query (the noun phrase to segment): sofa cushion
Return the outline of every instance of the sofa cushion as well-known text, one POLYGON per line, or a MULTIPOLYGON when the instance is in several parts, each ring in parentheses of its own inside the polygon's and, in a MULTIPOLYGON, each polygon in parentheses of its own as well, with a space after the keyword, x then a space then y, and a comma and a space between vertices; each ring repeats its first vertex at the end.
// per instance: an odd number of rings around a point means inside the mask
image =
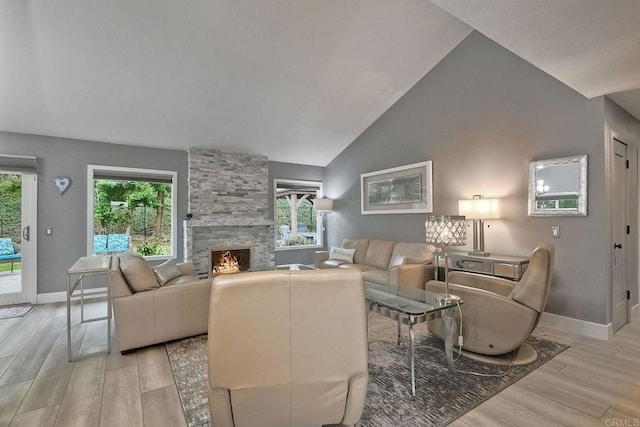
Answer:
POLYGON ((352 264, 355 251, 357 249, 339 248, 335 247, 331 247, 330 253, 329 255, 329 259, 334 260, 344 261, 352 264))
POLYGON ((384 269, 388 268, 393 250, 396 243, 391 241, 370 240, 364 262, 364 264, 384 269))
POLYGON ((356 264, 346 263, 339 266, 340 268, 344 268, 355 269, 361 272, 371 270, 380 270, 376 267, 371 266, 364 264, 356 264))
POLYGON ((140 254, 133 252, 126 252, 119 255, 120 268, 129 286, 133 292, 141 292, 160 287, 152 269, 146 261, 140 254))
POLYGON ((13 244, 11 238, 0 238, 0 255, 14 255, 14 249, 13 244))
POLYGON ((345 238, 342 243, 342 248, 354 249, 356 250, 354 255, 353 262, 357 264, 364 264, 364 261, 369 243, 368 239, 349 238, 345 238))
POLYGON ((406 264, 407 260, 405 256, 399 255, 394 255, 396 256, 392 256, 392 258, 389 267, 390 268, 406 264))
POLYGON ((392 264, 396 257, 401 256, 405 257, 407 264, 420 264, 433 262, 434 254, 436 248, 434 246, 424 243, 405 243, 400 242, 396 243, 391 256, 391 261, 389 265, 389 269, 393 266, 392 264))
POLYGON ((161 287, 171 280, 183 274, 176 264, 175 260, 168 260, 163 263, 153 267, 153 270, 157 279, 157 280, 161 287))
POLYGON ((390 272, 387 270, 373 269, 369 269, 371 270, 362 271, 362 277, 365 282, 370 282, 378 284, 386 285, 390 285, 390 272))
POLYGON ((345 261, 335 260, 327 259, 329 260, 324 261, 320 267, 321 268, 332 268, 339 267, 345 264, 350 264, 345 261))

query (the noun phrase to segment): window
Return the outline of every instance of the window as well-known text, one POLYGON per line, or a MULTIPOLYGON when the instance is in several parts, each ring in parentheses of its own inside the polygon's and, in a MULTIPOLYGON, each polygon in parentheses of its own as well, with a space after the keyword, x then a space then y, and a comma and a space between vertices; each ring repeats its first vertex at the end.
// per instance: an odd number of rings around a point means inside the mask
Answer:
POLYGON ((322 220, 315 210, 313 201, 322 195, 322 182, 309 181, 274 180, 275 203, 274 207, 276 227, 276 248, 281 249, 322 246, 322 220))
POLYGON ((89 255, 95 254, 116 253, 133 250, 150 259, 175 258, 177 253, 176 208, 176 200, 177 172, 92 165, 88 165, 88 229, 87 251, 89 255))

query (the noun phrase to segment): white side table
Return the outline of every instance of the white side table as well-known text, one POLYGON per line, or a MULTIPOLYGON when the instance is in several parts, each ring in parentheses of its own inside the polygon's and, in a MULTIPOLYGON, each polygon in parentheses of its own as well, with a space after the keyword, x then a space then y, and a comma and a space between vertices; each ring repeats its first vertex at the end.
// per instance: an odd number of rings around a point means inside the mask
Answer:
POLYGON ((111 259, 111 255, 94 255, 96 256, 83 257, 79 258, 68 270, 67 307, 67 334, 68 360, 73 362, 71 346, 72 344, 71 325, 71 301, 79 299, 81 304, 81 323, 85 323, 102 320, 107 320, 107 352, 111 353, 111 339, 110 335, 112 311, 108 272, 110 267, 111 259), (100 296, 107 296, 107 315, 103 317, 92 318, 88 319, 84 319, 84 300, 85 296, 84 281, 85 276, 105 275, 107 279, 106 287, 106 291, 100 292, 91 292, 91 297, 100 296))

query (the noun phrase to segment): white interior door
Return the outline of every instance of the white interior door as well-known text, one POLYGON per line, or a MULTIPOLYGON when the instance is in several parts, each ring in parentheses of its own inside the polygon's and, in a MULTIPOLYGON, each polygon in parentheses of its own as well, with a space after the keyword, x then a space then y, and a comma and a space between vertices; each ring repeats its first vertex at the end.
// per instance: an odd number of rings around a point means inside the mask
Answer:
POLYGON ((628 322, 627 269, 628 240, 627 235, 627 207, 627 162, 626 145, 618 140, 613 139, 612 196, 612 236, 613 240, 612 257, 612 320, 614 333, 628 322))
POLYGON ((23 173, 21 188, 21 228, 19 234, 19 241, 21 257, 20 261, 21 265, 19 269, 15 268, 13 272, 9 271, 0 273, 0 305, 24 303, 36 303, 37 293, 37 248, 36 244, 37 232, 37 174, 23 173))

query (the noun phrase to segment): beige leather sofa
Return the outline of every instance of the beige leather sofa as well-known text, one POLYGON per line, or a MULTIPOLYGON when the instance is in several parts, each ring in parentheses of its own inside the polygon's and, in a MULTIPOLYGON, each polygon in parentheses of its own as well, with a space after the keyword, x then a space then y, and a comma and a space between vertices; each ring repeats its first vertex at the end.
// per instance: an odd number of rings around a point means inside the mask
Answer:
POLYGON ((272 427, 336 425, 353 426, 361 417, 368 383, 367 317, 362 277, 355 270, 335 269, 336 270, 270 271, 218 276, 213 282, 211 295, 208 344, 208 377, 209 405, 213 425, 217 427, 246 426, 272 427))
MULTIPOLYGON (((463 349, 467 351, 466 355, 475 358, 473 353, 491 356, 503 355, 519 348, 517 356, 523 364, 535 361, 537 354, 533 348, 524 343, 536 327, 546 304, 554 268, 554 246, 548 242, 538 246, 532 253, 528 267, 519 283, 500 278, 475 273, 449 272, 449 292, 462 298, 464 303, 461 307, 463 323, 463 349), (520 347, 526 345, 524 349, 520 347)), ((445 333, 443 319, 435 319, 428 323, 429 330, 444 341, 445 333)), ((426 287, 429 292, 444 293, 444 282, 430 281, 426 287)), ((456 312, 454 317, 459 325, 460 317, 456 312)), ((482 360, 492 362, 491 358, 482 360)), ((506 358, 509 363, 512 358, 506 358)))
POLYGON ((424 289, 427 281, 434 279, 435 268, 433 263, 435 247, 424 243, 408 243, 358 238, 345 238, 342 243, 341 248, 350 249, 355 249, 352 262, 330 259, 330 251, 315 251, 315 266, 322 269, 331 268, 351 268, 360 271, 364 281, 370 283, 424 289), (393 265, 398 261, 399 257, 404 258, 404 263, 399 265, 393 265))
POLYGON ((206 333, 209 310, 209 301, 212 279, 198 279, 192 263, 176 264, 182 274, 160 287, 154 287, 147 290, 135 292, 136 283, 132 287, 127 281, 120 268, 120 256, 113 255, 109 275, 109 283, 113 305, 114 316, 120 352, 127 353, 133 349, 177 339, 206 333))

